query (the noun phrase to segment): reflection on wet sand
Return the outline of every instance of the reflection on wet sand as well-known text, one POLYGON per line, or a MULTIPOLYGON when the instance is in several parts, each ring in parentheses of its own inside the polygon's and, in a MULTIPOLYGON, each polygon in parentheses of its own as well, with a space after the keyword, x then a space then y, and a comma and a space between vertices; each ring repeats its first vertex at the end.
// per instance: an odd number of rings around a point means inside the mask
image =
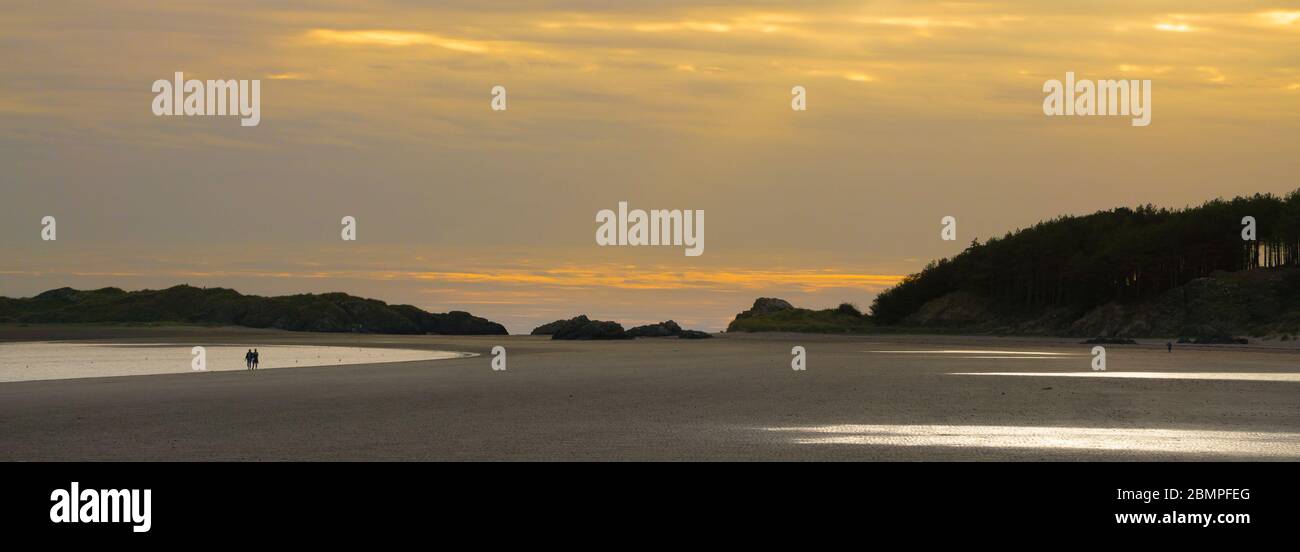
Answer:
POLYGON ((1082 371, 1078 372, 973 372, 949 373, 949 375, 1008 376, 1108 378, 1147 379, 1192 380, 1249 381, 1300 382, 1300 373, 1280 372, 1125 372, 1103 371, 1082 371))
POLYGON ((997 355, 1001 356, 1010 355, 1019 355, 1030 358, 1037 356, 1050 357, 1087 356, 1081 353, 1070 353, 1035 351, 986 350, 976 349, 948 350, 936 350, 872 350, 863 352, 890 354, 928 354, 951 355, 997 355))
MULTIPOLYGON (((191 344, 133 343, 25 342, 0 343, 0 382, 182 373, 195 373, 192 360, 198 352, 191 344)), ((256 347, 260 355, 260 369, 403 362, 457 358, 466 354, 457 352, 379 347, 355 347, 288 345, 225 345, 197 342, 202 345, 206 371, 246 371, 245 354, 256 347)))
POLYGON ((852 424, 794 427, 770 427, 763 430, 786 435, 793 443, 820 445, 860 445, 926 447, 1042 449, 1072 449, 1166 453, 1211 454, 1275 458, 1300 458, 1300 433, 1132 428, 1044 427, 961 425, 858 425, 852 424))

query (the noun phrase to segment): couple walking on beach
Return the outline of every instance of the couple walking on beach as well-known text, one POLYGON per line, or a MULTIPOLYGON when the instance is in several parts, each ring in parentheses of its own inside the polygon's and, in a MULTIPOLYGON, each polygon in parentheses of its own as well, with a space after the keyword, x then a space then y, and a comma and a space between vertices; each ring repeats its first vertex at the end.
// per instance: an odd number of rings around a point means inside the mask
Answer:
POLYGON ((246 353, 245 357, 247 369, 251 370, 255 370, 258 368, 259 358, 259 354, 256 349, 251 349, 246 353))

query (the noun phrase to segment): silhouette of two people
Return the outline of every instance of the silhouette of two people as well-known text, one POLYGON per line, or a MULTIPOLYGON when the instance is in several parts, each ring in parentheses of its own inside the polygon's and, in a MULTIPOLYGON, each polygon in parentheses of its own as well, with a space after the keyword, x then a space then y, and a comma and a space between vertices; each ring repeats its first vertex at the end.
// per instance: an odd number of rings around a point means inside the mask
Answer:
POLYGON ((256 349, 251 349, 245 354, 246 365, 247 369, 252 370, 258 369, 259 358, 259 354, 256 349))

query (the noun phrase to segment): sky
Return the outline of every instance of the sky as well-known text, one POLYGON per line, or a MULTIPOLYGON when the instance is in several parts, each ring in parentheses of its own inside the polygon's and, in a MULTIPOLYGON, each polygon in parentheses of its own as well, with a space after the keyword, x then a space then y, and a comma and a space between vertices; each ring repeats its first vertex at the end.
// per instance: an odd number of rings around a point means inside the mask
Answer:
POLYGON ((780 297, 810 309, 852 302, 865 309, 874 295, 936 258, 957 254, 968 244, 1062 215, 1150 203, 1175 208, 1253 192, 1286 193, 1300 186, 1300 2, 1210 1, 805 2, 417 1, 33 2, 2 0, 0 24, 0 296, 22 297, 57 287, 151 289, 186 283, 264 295, 340 291, 436 311, 463 310, 504 323, 513 334, 577 313, 630 325, 674 319, 686 327, 717 331, 759 297, 780 297), (688 258, 680 247, 598 247, 595 214, 622 201, 634 208, 705 210, 705 254, 688 258), (155 117, 151 84, 179 71, 194 79, 260 79, 261 124, 243 128, 235 117, 155 117), (1084 79, 1152 80, 1152 123, 1134 128, 1127 117, 1047 117, 1042 84, 1069 71, 1084 79), (343 216, 357 218, 357 241, 339 239, 343 216), (957 218, 957 241, 939 239, 944 216, 957 218), (44 216, 57 219, 57 241, 40 239, 44 216), (491 110, 492 87, 506 88, 507 110, 491 110), (794 86, 806 89, 807 110, 790 109, 794 86))

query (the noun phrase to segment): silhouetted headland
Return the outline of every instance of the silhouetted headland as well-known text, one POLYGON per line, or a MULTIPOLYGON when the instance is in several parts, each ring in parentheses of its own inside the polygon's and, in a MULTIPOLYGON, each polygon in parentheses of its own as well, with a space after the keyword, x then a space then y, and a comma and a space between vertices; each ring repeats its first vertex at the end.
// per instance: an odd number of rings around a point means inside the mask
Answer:
POLYGON ((221 288, 203 288, 181 285, 162 290, 145 290, 130 292, 111 287, 90 291, 63 288, 47 291, 31 298, 0 298, 0 322, 19 323, 173 323, 240 326, 255 328, 272 328, 293 331, 398 334, 502 335, 508 333, 502 325, 466 312, 430 313, 411 305, 389 305, 382 301, 357 297, 342 293, 311 294, 271 297, 244 295, 234 290, 221 288))
POLYGON ((1299 189, 1281 198, 1269 194, 1210 201, 1198 207, 1176 210, 1144 206, 1103 211, 1084 216, 1064 216, 981 243, 976 239, 961 254, 934 262, 876 297, 866 317, 849 304, 818 311, 799 309, 780 299, 760 298, 751 309, 737 315, 727 331, 791 331, 829 333, 921 332, 1073 336, 1077 337, 1184 337, 1188 342, 1239 343, 1233 334, 1292 339, 1300 332, 1300 193, 1299 189))

